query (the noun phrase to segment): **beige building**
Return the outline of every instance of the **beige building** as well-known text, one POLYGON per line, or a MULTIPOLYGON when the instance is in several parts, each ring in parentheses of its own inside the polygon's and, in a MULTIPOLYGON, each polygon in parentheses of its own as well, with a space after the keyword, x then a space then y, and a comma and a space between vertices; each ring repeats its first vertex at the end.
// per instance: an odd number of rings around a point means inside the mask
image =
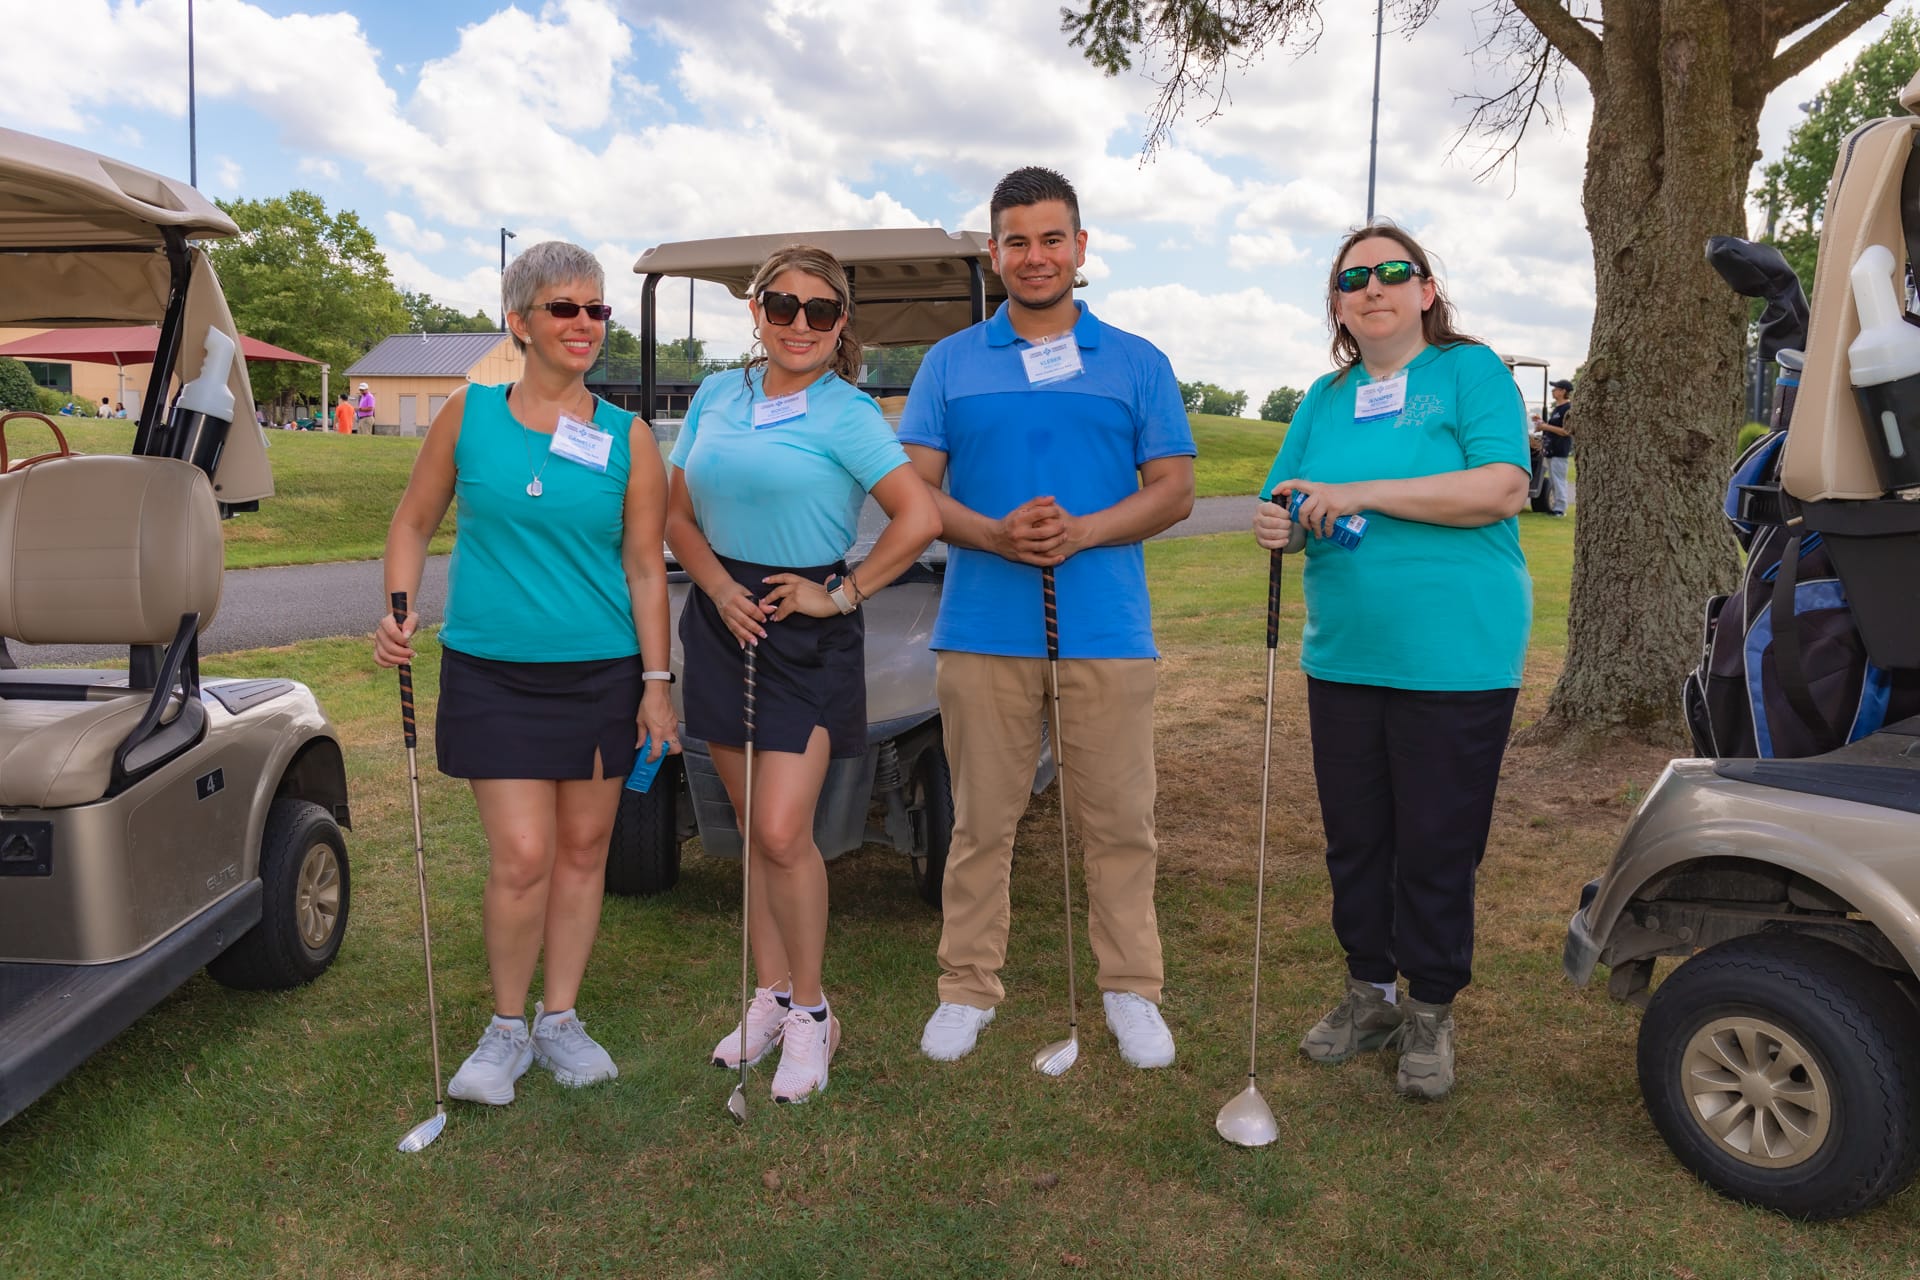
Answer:
MULTIPOLYGON (((130 417, 137 416, 140 401, 151 373, 151 363, 128 365, 118 369, 113 365, 61 360, 39 361, 28 359, 26 363, 36 375, 36 381, 70 394, 75 402, 90 405, 97 409, 103 397, 124 402, 130 417), (42 371, 52 374, 52 378, 41 378, 42 371)), ((0 346, 46 332, 42 327, 23 328, 0 326, 0 346)))
POLYGON ((422 435, 450 394, 467 383, 498 384, 517 380, 524 372, 524 358, 510 338, 502 333, 456 334, 408 333, 387 338, 345 371, 341 384, 331 389, 336 397, 342 390, 357 398, 363 381, 375 397, 374 427, 378 434, 422 435))

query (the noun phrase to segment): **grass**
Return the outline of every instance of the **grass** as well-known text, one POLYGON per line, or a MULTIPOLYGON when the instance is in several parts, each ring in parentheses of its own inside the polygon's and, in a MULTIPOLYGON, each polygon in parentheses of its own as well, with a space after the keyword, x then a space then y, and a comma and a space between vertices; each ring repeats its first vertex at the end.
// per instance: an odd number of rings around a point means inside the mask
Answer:
MULTIPOLYGON (((918 904, 898 858, 873 848, 834 862, 829 985, 848 1030, 827 1097, 803 1108, 775 1108, 764 1099, 772 1060, 754 1074, 750 1123, 736 1130, 721 1112, 730 1083, 704 1056, 737 1015, 736 868, 689 850, 679 888, 653 900, 609 900, 581 1007, 623 1065, 619 1081, 587 1092, 563 1091, 536 1067, 511 1109, 455 1107, 445 1135, 423 1155, 399 1157, 391 1144, 431 1110, 406 784, 392 677, 370 669, 362 642, 326 641, 209 661, 223 675, 287 674, 315 685, 342 733, 354 801, 352 927, 338 964, 311 988, 274 995, 232 994, 198 977, 0 1133, 0 1273, 9 1277, 175 1276, 1188 1276, 1798 1278, 1920 1276, 1915 1192, 1850 1223, 1806 1226, 1726 1202, 1687 1176, 1650 1128, 1634 1083, 1635 1012, 1559 976, 1560 940, 1580 884, 1602 867, 1658 752, 1593 761, 1511 752, 1482 883, 1476 983, 1459 1002, 1461 1086, 1450 1101, 1423 1107, 1393 1097, 1390 1059, 1315 1069, 1291 1048, 1340 983, 1306 766, 1297 584, 1288 584, 1283 616, 1260 1041, 1262 1090, 1282 1120, 1280 1142, 1256 1153, 1229 1148, 1212 1133, 1213 1113, 1244 1084, 1263 674, 1264 561, 1239 534, 1148 545, 1164 659, 1157 727, 1162 858, 1158 901, 1180 1061, 1162 1073, 1121 1066, 1092 1001, 1081 1062, 1059 1081, 1035 1076, 1028 1057, 1062 1032, 1057 815, 1050 796, 1037 799, 1018 836, 1007 1000, 971 1058, 929 1064, 914 1049, 933 996, 938 919, 918 904)), ((470 1048, 488 1006, 477 906, 485 849, 466 789, 428 770, 422 781, 447 1070, 470 1048)), ((1521 521, 1540 596, 1522 715, 1538 714, 1562 648, 1570 521, 1521 521)), ((417 672, 423 695, 436 687, 430 646, 417 672)), ((1081 992, 1094 978, 1079 930, 1081 992)))
POLYGON ((1285 436, 1285 424, 1216 415, 1188 414, 1198 449, 1196 461, 1196 493, 1198 497, 1254 495, 1265 478, 1285 436))
MULTIPOLYGON (((383 551, 387 529, 419 449, 419 438, 343 436, 334 433, 270 431, 267 436, 276 494, 256 512, 239 514, 224 523, 227 568, 235 568, 379 558, 383 551)), ((62 418, 58 420, 73 449, 87 453, 125 453, 131 450, 135 428, 133 422, 62 418)), ((9 447, 15 456, 27 456, 53 448, 53 442, 42 427, 28 426, 9 431, 9 447)), ((451 550, 454 523, 450 514, 431 544, 433 554, 451 550)))

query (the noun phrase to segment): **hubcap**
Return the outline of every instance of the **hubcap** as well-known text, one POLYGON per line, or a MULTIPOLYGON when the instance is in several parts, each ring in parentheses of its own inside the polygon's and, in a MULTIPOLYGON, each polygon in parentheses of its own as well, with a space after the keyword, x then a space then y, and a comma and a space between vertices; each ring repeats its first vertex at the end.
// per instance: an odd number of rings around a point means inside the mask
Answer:
POLYGON ((1746 1164, 1768 1168, 1792 1167, 1812 1157, 1826 1141, 1832 1121, 1833 1099, 1829 1081, 1815 1058, 1793 1034, 1757 1015, 1745 1014, 1717 1019, 1699 1028, 1688 1042, 1680 1063, 1680 1082, 1691 1111, 1705 1134, 1725 1153, 1746 1164))
POLYGON ((317 950, 325 946, 335 930, 340 909, 341 895, 340 864, 335 850, 325 841, 316 841, 309 848, 299 870, 295 908, 297 928, 302 941, 308 948, 317 950))

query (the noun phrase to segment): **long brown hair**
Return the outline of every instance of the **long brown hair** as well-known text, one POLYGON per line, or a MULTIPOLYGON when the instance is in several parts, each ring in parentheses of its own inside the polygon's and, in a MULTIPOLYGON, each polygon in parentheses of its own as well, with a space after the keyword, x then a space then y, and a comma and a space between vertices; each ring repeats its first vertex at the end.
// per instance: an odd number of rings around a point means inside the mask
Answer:
POLYGON ((1387 238, 1400 245, 1411 262, 1420 269, 1420 278, 1431 281, 1434 291, 1434 302, 1422 314, 1423 337, 1429 345, 1439 348, 1467 344, 1481 344, 1480 340, 1458 330, 1453 309, 1425 251, 1413 237, 1390 219, 1378 218, 1350 231, 1341 243, 1333 257, 1328 279, 1326 298, 1327 315, 1332 333, 1331 356, 1336 369, 1342 378, 1361 358, 1358 342, 1340 322, 1338 314, 1338 279, 1345 256, 1360 241, 1370 238, 1387 238))
MULTIPOLYGON (((851 385, 856 385, 863 360, 863 348, 855 333, 851 289, 844 267, 833 255, 822 249, 807 245, 791 245, 776 251, 758 269, 749 286, 749 297, 757 303, 761 293, 784 271, 796 269, 812 276, 828 286, 844 309, 845 319, 831 361, 831 370, 851 385)), ((746 366, 748 372, 767 363, 769 357, 763 352, 751 358, 746 366)))

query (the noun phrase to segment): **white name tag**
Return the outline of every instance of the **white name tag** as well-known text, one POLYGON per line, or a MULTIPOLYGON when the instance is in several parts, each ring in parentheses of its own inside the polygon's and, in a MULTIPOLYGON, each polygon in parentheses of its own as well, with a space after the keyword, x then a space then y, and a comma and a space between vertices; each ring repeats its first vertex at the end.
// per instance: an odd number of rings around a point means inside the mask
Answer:
POLYGON ((608 467, 613 440, 611 435, 562 413, 559 418, 550 447, 550 453, 598 472, 605 472, 608 467))
POLYGON ((785 396, 763 400, 753 404, 751 418, 752 429, 759 430, 774 426, 803 417, 807 411, 807 392, 803 390, 785 396))
POLYGON ((1406 395, 1406 379, 1404 374, 1388 380, 1362 385, 1356 390, 1355 422, 1367 422, 1397 417, 1404 407, 1406 395))
POLYGON ((1077 343, 1072 334, 1070 333, 1044 343, 1022 349, 1021 354, 1030 384, 1037 385, 1061 380, 1081 374, 1083 368, 1077 343))

